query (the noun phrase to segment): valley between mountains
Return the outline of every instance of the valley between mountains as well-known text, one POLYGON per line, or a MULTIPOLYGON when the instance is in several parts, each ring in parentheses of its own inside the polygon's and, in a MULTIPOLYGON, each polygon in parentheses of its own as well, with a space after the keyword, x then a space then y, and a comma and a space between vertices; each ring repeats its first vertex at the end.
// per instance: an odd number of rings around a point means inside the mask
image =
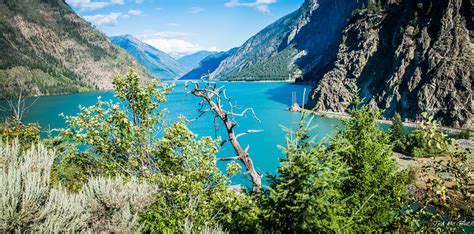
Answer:
POLYGON ((29 95, 45 95, 111 89, 113 76, 117 72, 122 72, 131 67, 136 68, 144 82, 154 79, 165 81, 198 79, 204 74, 209 74, 212 79, 224 81, 282 81, 307 83, 314 87, 307 98, 306 108, 320 111, 347 112, 356 97, 374 109, 382 111, 385 118, 391 118, 396 113, 400 113, 403 119, 416 120, 421 113, 426 112, 446 126, 469 128, 473 126, 474 105, 472 98, 474 85, 472 73, 474 59, 473 44, 472 0, 417 0, 413 1, 393 0, 364 1, 344 0, 306 0, 299 9, 269 25, 242 44, 228 51, 200 51, 178 59, 129 35, 107 37, 81 18, 62 0, 36 1, 21 1, 5 0, 0 3, 0 44, 2 48, 0 56, 1 93, 15 93, 19 89, 26 90, 29 95))

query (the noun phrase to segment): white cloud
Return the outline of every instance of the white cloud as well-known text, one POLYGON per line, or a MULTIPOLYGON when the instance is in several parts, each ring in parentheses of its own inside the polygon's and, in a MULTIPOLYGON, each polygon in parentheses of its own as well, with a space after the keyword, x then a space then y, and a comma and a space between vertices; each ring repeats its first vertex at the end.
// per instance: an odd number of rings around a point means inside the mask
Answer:
MULTIPOLYGON (((140 40, 162 51, 167 53, 176 58, 181 57, 185 55, 191 54, 201 50, 205 50, 207 48, 204 48, 198 44, 189 41, 185 38, 193 34, 185 32, 156 32, 154 33, 150 33, 137 36, 140 40)), ((217 50, 214 46, 208 49, 211 50, 217 50)))
POLYGON ((259 11, 263 13, 270 13, 269 6, 270 5, 277 2, 277 0, 257 0, 254 2, 241 2, 238 0, 230 0, 229 2, 225 3, 225 6, 228 7, 247 7, 254 8, 259 11))
POLYGON ((151 39, 145 40, 145 43, 149 44, 154 47, 160 50, 170 54, 176 57, 182 56, 196 52, 203 49, 197 44, 194 44, 188 41, 181 39, 174 39, 158 38, 154 38, 156 39, 151 39))
POLYGON ((82 0, 66 0, 67 3, 73 7, 79 8, 80 11, 84 11, 93 10, 104 8, 113 5, 120 5, 124 4, 124 0, 112 0, 102 1, 82 0))
POLYGON ((83 18, 97 26, 107 25, 108 26, 113 26, 117 25, 118 21, 118 19, 121 15, 121 13, 113 12, 112 13, 106 14, 100 14, 89 16, 83 16, 83 18))
POLYGON ((190 10, 191 13, 196 14, 201 12, 204 11, 204 8, 197 6, 193 6, 195 7, 191 7, 190 10))
POLYGON ((129 9, 128 14, 134 16, 138 16, 142 15, 142 12, 139 10, 132 10, 134 9, 130 10, 129 9))
POLYGON ((164 32, 150 32, 149 30, 144 34, 137 36, 143 40, 144 40, 156 38, 176 39, 185 39, 183 38, 192 35, 192 33, 184 32, 162 31, 164 32))

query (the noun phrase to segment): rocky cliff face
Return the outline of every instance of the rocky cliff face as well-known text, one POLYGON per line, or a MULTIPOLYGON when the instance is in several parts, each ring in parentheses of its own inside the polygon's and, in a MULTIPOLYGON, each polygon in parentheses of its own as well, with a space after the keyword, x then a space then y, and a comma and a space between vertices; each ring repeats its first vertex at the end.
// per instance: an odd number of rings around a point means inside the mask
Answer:
MULTIPOLYGON (((137 61, 122 49, 111 43, 109 39, 77 15, 73 11, 63 0, 0 0, 0 93, 4 94, 9 91, 15 92, 20 88, 30 95, 41 95, 76 92, 94 89, 108 89, 112 88, 113 77, 116 71, 125 71, 137 61)), ((139 64, 134 66, 144 79, 150 79, 155 77, 139 64)))
POLYGON ((474 57, 473 47, 472 2, 468 0, 414 0, 392 1, 382 1, 368 9, 356 12, 343 33, 343 40, 339 47, 336 61, 328 73, 318 80, 310 95, 307 107, 317 110, 343 112, 347 111, 354 97, 358 95, 374 109, 383 110, 386 117, 392 117, 397 111, 402 117, 414 120, 421 112, 427 112, 446 125, 457 127, 473 127, 474 104, 472 100, 474 84, 472 76, 474 57))
POLYGON ((213 74, 216 78, 233 80, 242 79, 258 80, 267 79, 301 79, 305 74, 321 72, 328 65, 332 63, 331 58, 335 58, 335 53, 341 39, 342 29, 347 25, 347 21, 354 10, 363 5, 364 1, 352 0, 305 0, 301 8, 270 25, 243 44, 236 53, 223 61, 213 74))

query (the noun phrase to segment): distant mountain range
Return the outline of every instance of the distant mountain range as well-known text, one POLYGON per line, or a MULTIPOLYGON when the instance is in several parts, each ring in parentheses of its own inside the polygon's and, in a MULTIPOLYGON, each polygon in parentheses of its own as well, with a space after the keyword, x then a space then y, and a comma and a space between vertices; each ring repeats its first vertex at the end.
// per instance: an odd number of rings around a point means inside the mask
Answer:
POLYGON ((180 78, 182 80, 187 80, 200 79, 202 76, 212 72, 220 65, 222 61, 229 57, 233 55, 237 52, 238 48, 234 48, 228 51, 224 52, 222 52, 214 53, 206 57, 199 62, 198 66, 180 78))
POLYGON ((373 109, 384 111, 384 116, 390 119, 397 111, 405 118, 414 120, 422 111, 432 115, 443 124, 458 127, 473 127, 474 104, 472 98, 474 88, 472 74, 474 63, 472 0, 305 0, 299 9, 268 26, 237 48, 217 53, 203 51, 176 59, 169 55, 128 35, 111 38, 115 45, 104 35, 96 30, 74 13, 63 0, 0 0, 0 92, 12 91, 12 87, 20 87, 31 95, 40 95, 112 88, 112 78, 115 71, 124 71, 136 61, 148 68, 152 73, 139 64, 136 68, 144 79, 153 79, 155 75, 164 79, 199 79, 203 74, 210 73, 212 78, 230 81, 252 81, 271 80, 302 81, 313 85, 306 108, 323 111, 346 112, 351 106, 352 101, 358 96, 373 109), (132 57, 119 47, 128 51, 132 57))
MULTIPOLYGON (((42 95, 77 92, 96 89, 111 89, 114 75, 116 71, 125 72, 136 60, 122 49, 116 46, 104 35, 95 29, 80 17, 62 0, 1 0, 0 8, 0 93, 4 95, 17 92, 22 89, 25 95, 42 95)), ((156 78, 142 66, 138 64, 134 66, 144 80, 156 78)))
POLYGON ((149 45, 142 42, 136 38, 130 35, 119 36, 111 37, 111 41, 117 45, 121 47, 136 58, 139 63, 140 63, 161 79, 163 80, 176 79, 180 77, 186 73, 190 69, 188 67, 177 61, 168 54, 157 49, 149 45))
POLYGON ((202 60, 207 57, 214 54, 215 54, 219 52, 203 51, 198 51, 198 52, 188 55, 182 57, 177 60, 179 62, 185 66, 192 69, 197 67, 202 60))

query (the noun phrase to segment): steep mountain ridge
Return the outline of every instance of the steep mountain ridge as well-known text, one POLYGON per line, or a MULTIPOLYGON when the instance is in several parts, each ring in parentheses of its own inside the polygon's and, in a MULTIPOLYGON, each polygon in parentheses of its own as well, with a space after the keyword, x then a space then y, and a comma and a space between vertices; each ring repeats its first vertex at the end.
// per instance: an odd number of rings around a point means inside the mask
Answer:
POLYGON ((357 12, 344 30, 343 41, 339 47, 337 58, 330 71, 319 80, 310 95, 307 107, 315 110, 342 112, 346 112, 357 94, 374 109, 384 110, 385 117, 392 117, 397 111, 404 118, 415 120, 421 112, 427 112, 446 125, 457 127, 472 127, 474 104, 472 100, 474 85, 472 74, 474 59, 472 12, 472 2, 468 0, 432 0, 380 1, 378 6, 357 12))
POLYGON ((111 37, 111 41, 115 44, 121 47, 136 58, 137 61, 162 80, 179 78, 181 76, 189 69, 177 61, 169 55, 147 44, 142 42, 138 39, 130 35, 124 35, 118 36, 111 37))
POLYGON ((94 89, 109 89, 113 87, 113 77, 116 71, 123 72, 131 66, 135 67, 144 80, 156 78, 140 65, 136 64, 135 59, 120 48, 111 43, 109 39, 81 18, 62 0, 0 0, 0 77, 2 81, 0 85, 0 91, 3 95, 8 92, 16 92, 21 88, 27 95, 42 95, 77 92, 94 89))
POLYGON ((331 64, 335 57, 335 52, 341 39, 342 31, 354 10, 362 6, 364 1, 350 0, 306 0, 298 10, 282 18, 261 31, 244 43, 236 53, 223 61, 213 74, 213 78, 232 80, 257 80, 270 79, 289 80, 302 79, 307 73, 322 73, 327 65, 331 64))

